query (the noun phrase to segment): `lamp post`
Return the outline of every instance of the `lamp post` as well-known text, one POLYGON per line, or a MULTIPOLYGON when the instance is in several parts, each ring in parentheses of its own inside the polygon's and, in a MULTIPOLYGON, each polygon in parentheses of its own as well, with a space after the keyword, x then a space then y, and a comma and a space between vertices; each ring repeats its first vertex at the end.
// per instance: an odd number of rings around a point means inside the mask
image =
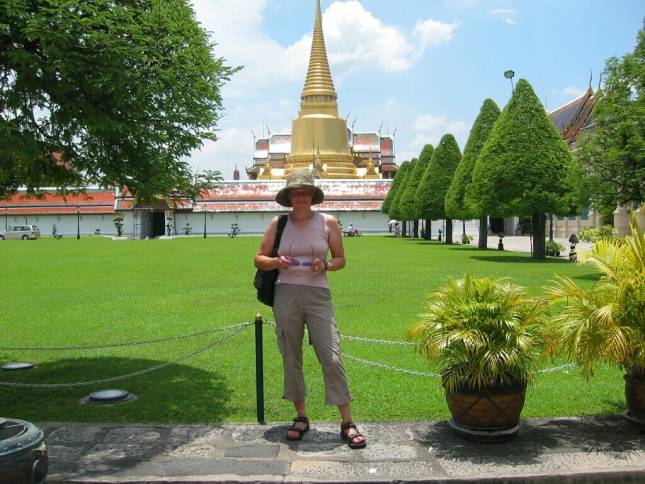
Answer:
POLYGON ((5 207, 5 231, 8 230, 8 209, 9 208, 5 207))
POLYGON ((513 95, 514 93, 514 89, 513 80, 512 80, 515 74, 514 71, 509 69, 510 70, 508 70, 504 72, 504 76, 511 81, 512 91, 513 95))
POLYGON ((549 223, 549 241, 552 242, 553 242, 553 213, 549 213, 548 215, 549 223))
POLYGON ((78 206, 76 207, 77 219, 77 237, 76 235, 77 240, 80 239, 80 207, 78 206))
POLYGON ((207 238, 207 213, 208 212, 204 211, 204 227, 203 238, 207 238))

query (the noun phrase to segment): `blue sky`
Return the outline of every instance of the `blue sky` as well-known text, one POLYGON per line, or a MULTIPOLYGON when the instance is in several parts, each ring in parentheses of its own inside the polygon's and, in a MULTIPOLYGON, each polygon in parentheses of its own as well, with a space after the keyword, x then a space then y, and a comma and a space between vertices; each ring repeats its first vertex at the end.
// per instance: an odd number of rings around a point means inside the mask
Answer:
MULTIPOLYGON (((395 132, 397 163, 417 156, 425 143, 436 144, 445 132, 455 135, 462 149, 484 99, 490 97, 503 109, 511 94, 511 83, 502 75, 507 68, 515 71, 515 80, 526 78, 550 111, 580 95, 586 89, 592 71, 594 91, 607 58, 632 52, 645 14, 644 0, 321 0, 324 30, 330 64, 338 96, 339 113, 359 132, 376 132, 382 124, 382 134, 395 132)), ((292 118, 296 118, 308 61, 314 16, 315 0, 193 0, 197 18, 213 35, 216 56, 227 58, 227 64, 245 66, 223 89, 225 113, 219 124, 219 141, 206 143, 202 150, 193 153, 191 164, 198 169, 217 169, 229 180, 236 165, 245 179, 245 167, 252 164, 253 134, 290 132, 292 118)))

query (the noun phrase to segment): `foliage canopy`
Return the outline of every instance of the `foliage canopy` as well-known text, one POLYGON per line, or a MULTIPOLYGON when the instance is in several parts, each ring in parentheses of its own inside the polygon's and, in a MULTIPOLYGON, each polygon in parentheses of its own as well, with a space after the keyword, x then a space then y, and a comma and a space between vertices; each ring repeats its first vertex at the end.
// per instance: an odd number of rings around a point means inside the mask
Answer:
POLYGON ((474 218, 480 215, 471 202, 469 203, 467 192, 471 183, 476 160, 484 144, 488 138, 496 121, 502 112, 492 99, 486 99, 483 103, 479 113, 474 123, 464 150, 463 156, 456 170, 445 199, 446 211, 447 215, 453 218, 467 219, 474 218))
POLYGON ((206 139, 215 139, 214 129, 222 111, 221 86, 238 69, 225 66, 224 59, 213 57, 213 44, 196 19, 188 0, 178 0, 14 0, 0 6, 0 197, 6 197, 24 185, 29 193, 38 193, 39 187, 78 188, 88 185, 125 186, 139 198, 169 193, 173 189, 192 183, 192 175, 184 159, 206 139))
POLYGON ((591 206, 601 212, 612 212, 618 204, 637 206, 645 202, 645 109, 645 30, 641 29, 638 35, 638 42, 634 52, 625 55, 621 58, 613 57, 607 60, 603 74, 605 80, 602 92, 595 93, 599 98, 593 112, 594 129, 580 139, 575 155, 580 164, 584 175, 582 186, 591 206))
POLYGON ((480 213, 502 216, 528 216, 538 213, 563 213, 568 211, 569 196, 572 189, 568 175, 572 162, 570 150, 550 120, 528 81, 520 79, 515 87, 514 94, 496 123, 488 139, 482 148, 475 164, 470 191, 480 213))
POLYGON ((445 197, 455 171, 461 159, 461 153, 457 142, 452 134, 446 134, 442 138, 435 149, 430 162, 426 169, 420 192, 419 203, 420 212, 423 216, 423 218, 438 219, 446 218, 444 205, 445 197))

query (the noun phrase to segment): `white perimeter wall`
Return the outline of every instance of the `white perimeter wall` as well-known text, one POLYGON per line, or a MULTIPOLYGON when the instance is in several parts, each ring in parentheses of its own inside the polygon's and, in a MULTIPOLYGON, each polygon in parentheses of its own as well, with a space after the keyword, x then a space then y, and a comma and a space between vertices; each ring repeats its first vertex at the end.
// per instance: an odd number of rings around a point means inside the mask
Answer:
MULTIPOLYGON (((237 223, 243 235, 262 234, 271 218, 282 213, 206 213, 207 235, 223 235, 229 232, 233 223, 237 223)), ((56 224, 57 232, 65 236, 75 236, 77 231, 77 214, 55 215, 7 217, 7 225, 30 224, 38 225, 44 237, 52 234, 52 225, 56 224)), ((341 221, 344 230, 351 224, 362 233, 387 233, 389 220, 386 214, 378 212, 329 212, 341 221)), ((117 235, 113 223, 114 214, 105 214, 101 215, 80 215, 80 234, 92 236, 97 228, 101 229, 101 235, 117 235)), ((183 235, 186 222, 190 223, 193 235, 203 235, 204 223, 204 213, 174 213, 174 222, 177 235, 183 235)), ((142 217, 134 217, 133 212, 124 212, 123 235, 140 238, 142 217)), ((478 235, 479 220, 466 220, 466 233, 470 235, 478 235)), ((442 220, 434 220, 432 224, 432 238, 437 239, 439 228, 445 235, 445 227, 442 220)), ((462 233, 462 220, 453 220, 453 240, 458 241, 462 233)), ((4 220, 0 219, 0 223, 4 229, 4 220)), ((413 227, 410 221, 408 227, 413 227)))
MULTIPOLYGON (((70 214, 68 215, 41 215, 19 216, 15 217, 10 215, 6 218, 8 226, 24 224, 34 224, 39 226, 42 236, 47 236, 52 234, 53 225, 55 224, 57 229, 57 233, 65 236, 70 235, 76 235, 77 231, 77 214, 70 214)), ((106 214, 98 215, 92 214, 86 215, 80 214, 80 233, 83 235, 93 235, 96 228, 101 229, 101 235, 111 235, 115 230, 112 221, 115 215, 113 214, 106 214)), ((3 230, 6 221, 0 218, 3 230)))

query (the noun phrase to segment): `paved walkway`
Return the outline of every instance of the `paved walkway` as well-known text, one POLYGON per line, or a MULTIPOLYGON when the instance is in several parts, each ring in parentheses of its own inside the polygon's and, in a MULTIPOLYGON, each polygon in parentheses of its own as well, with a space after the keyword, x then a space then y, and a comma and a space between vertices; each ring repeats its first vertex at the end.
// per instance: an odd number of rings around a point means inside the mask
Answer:
MULTIPOLYGON (((505 236, 503 239, 504 251, 531 252, 531 238, 528 236, 505 236)), ((560 257, 567 259, 569 252, 569 244, 566 238, 554 238, 555 241, 559 243, 566 248, 561 252, 560 257)), ((591 250, 592 244, 581 240, 576 247, 576 252, 583 252, 591 250)), ((499 237, 495 236, 489 236, 487 240, 487 247, 490 249, 496 249, 498 245, 499 237)), ((478 237, 475 237, 471 244, 472 245, 477 246, 478 242, 478 237)), ((461 239, 455 238, 457 241, 461 239)))
POLYGON ((368 448, 353 451, 339 441, 337 424, 314 422, 302 441, 294 444, 284 438, 287 425, 210 425, 200 426, 136 425, 38 424, 46 431, 50 457, 49 483, 236 482, 307 482, 336 483, 359 482, 581 482, 645 482, 645 429, 621 417, 587 418, 526 419, 515 437, 506 442, 488 443, 472 442, 457 434, 446 421, 364 423, 360 428, 369 438, 368 448))

